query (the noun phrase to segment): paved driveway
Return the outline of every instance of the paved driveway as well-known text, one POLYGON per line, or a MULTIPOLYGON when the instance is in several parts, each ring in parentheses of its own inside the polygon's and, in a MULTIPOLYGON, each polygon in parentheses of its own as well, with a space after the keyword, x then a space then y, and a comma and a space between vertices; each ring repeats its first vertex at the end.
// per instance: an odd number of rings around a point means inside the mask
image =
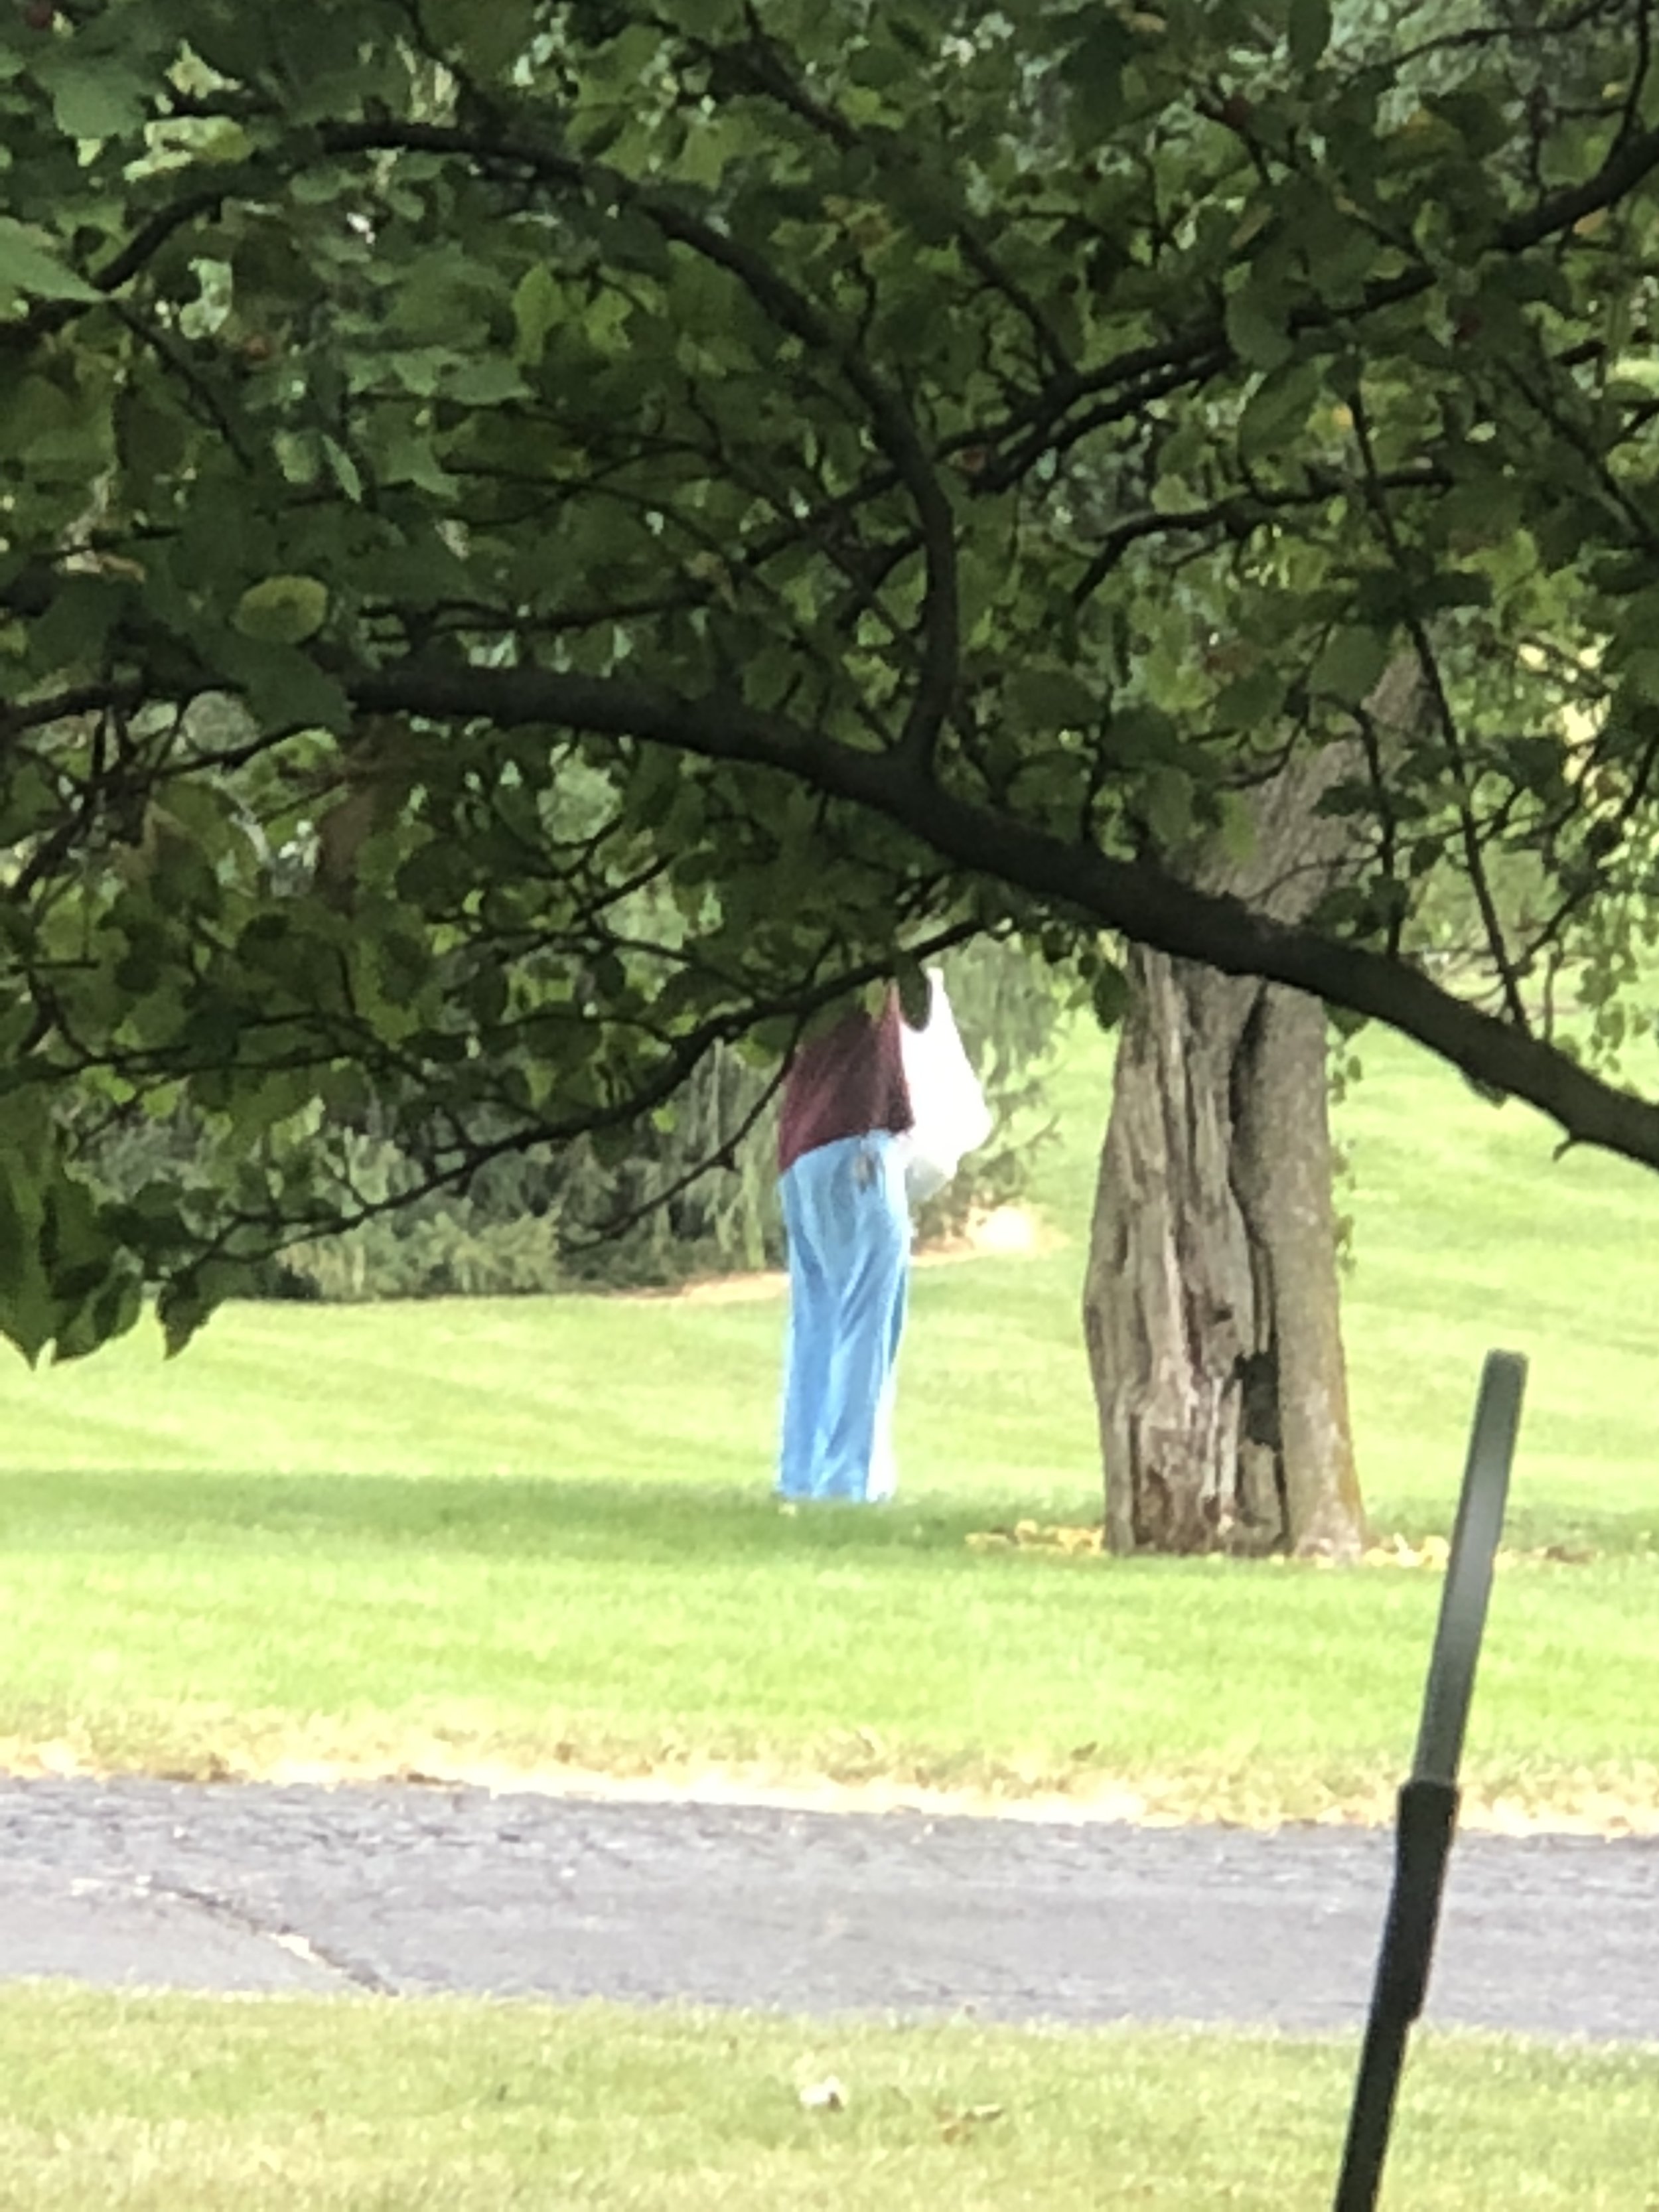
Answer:
MULTIPOLYGON (((700 2002, 806 2012, 974 2013, 990 2020, 1236 2021, 1303 2031, 1352 2027, 1364 2017, 1391 1868, 1390 1838, 1363 1830, 1164 1829, 578 1800, 408 1785, 341 1789, 0 1779, 0 1977, 65 1975, 99 1984, 217 1990, 347 1989, 700 2002)), ((1457 1844, 1429 2009, 1431 2019, 1544 2034, 1659 2040, 1659 1841, 1466 1837, 1457 1844)))

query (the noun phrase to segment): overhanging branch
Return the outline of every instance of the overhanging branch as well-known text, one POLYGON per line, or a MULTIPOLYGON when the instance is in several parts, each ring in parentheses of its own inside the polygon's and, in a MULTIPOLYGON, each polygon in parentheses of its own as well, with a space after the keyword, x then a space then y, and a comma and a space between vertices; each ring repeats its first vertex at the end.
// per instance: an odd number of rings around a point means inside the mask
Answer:
POLYGON ((529 669, 489 670, 408 662, 353 677, 346 687, 361 709, 447 721, 486 720, 504 727, 538 726, 650 742, 708 760, 771 768, 822 793, 865 809, 908 832, 948 865, 1085 915, 1093 923, 1175 957, 1283 983, 1407 1034, 1479 1082, 1530 1103, 1568 1138, 1659 1168, 1659 1107, 1601 1079, 1546 1042, 1468 1005, 1417 969, 1363 946, 1343 943, 1308 927, 1279 923, 1232 898, 1196 890, 1146 863, 1126 861, 1054 836, 945 791, 894 754, 857 750, 726 696, 689 699, 650 685, 529 669))

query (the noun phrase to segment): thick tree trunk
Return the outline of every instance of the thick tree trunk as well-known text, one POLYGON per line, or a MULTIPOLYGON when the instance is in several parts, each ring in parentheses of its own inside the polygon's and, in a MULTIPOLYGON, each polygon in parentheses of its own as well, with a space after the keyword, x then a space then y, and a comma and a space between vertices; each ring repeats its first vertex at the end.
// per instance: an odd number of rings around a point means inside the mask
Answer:
MULTIPOLYGON (((1108 1539, 1115 1550, 1356 1553, 1364 1541, 1340 1331, 1323 1007, 1291 991, 1135 951, 1128 961, 1133 997, 1119 1047, 1113 1108, 1103 1150, 1083 1309, 1105 1471, 1108 1539)), ((1261 797, 1256 853, 1226 876, 1212 870, 1205 887, 1244 892, 1287 917, 1310 911, 1348 860, 1343 823, 1318 811, 1322 791, 1351 764, 1326 753, 1282 774, 1261 797)))
POLYGON ((1363 1538, 1340 1328, 1322 1007, 1296 994, 1137 952, 1130 968, 1135 994, 1119 1050, 1114 1103, 1102 1158, 1085 1303, 1085 1331, 1099 1416, 1109 1540, 1115 1551, 1316 1550, 1350 1555, 1363 1538))

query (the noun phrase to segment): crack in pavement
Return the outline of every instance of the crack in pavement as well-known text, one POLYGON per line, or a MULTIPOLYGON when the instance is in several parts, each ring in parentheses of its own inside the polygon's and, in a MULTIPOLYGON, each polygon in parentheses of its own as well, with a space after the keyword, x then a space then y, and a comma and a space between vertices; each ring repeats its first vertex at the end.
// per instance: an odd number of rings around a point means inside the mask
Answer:
MULTIPOLYGON (((1236 2023, 1299 2032, 1357 2029, 1364 2020, 1392 1871, 1392 1838, 1375 1829, 1139 1828, 1113 1822, 1041 1824, 902 1813, 840 1814, 680 1800, 624 1802, 407 1784, 316 1786, 0 1778, 0 1978, 62 1974, 108 1984, 228 1990, 294 1988, 694 2002, 804 2014, 1236 2023)), ((1467 1834, 1455 1845, 1428 2013, 1436 2021, 1537 2033, 1659 2042, 1659 1839, 1467 1834)))
POLYGON ((132 1885, 133 1894, 169 1897, 205 1913, 224 1926, 275 1946, 308 1964, 318 1966, 368 1993, 384 1995, 394 1994, 393 1986, 372 1967, 355 1960, 335 1948, 317 1943, 298 1929, 261 1916, 222 1894, 178 1881, 146 1874, 137 1876, 132 1885))

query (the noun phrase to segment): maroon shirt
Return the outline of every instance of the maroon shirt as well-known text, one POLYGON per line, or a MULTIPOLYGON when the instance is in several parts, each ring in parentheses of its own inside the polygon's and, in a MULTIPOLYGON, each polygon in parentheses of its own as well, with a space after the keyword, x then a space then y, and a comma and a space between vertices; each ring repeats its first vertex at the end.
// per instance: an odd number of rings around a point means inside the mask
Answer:
POLYGON ((878 1017, 857 1011, 802 1048, 790 1066, 784 1085, 779 1137, 779 1173, 783 1174, 803 1154, 834 1142, 877 1131, 899 1133, 912 1127, 914 1118, 902 1067, 898 1000, 893 993, 878 1017))

